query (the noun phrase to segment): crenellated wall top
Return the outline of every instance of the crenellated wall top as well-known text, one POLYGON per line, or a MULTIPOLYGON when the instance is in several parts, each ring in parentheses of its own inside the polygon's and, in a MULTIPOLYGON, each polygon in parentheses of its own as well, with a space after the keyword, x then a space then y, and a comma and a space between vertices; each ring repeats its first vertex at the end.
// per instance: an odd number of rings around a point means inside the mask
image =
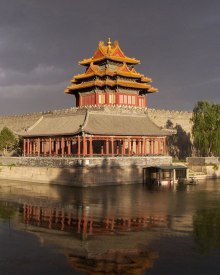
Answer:
POLYGON ((190 119, 192 116, 192 112, 160 109, 144 108, 132 106, 122 106, 124 105, 111 106, 104 105, 100 106, 92 105, 90 106, 74 107, 66 109, 62 109, 31 113, 24 114, 18 115, 4 116, 0 116, 0 130, 6 126, 12 130, 16 132, 21 130, 26 129, 33 125, 39 118, 46 115, 55 116, 78 113, 85 113, 87 110, 92 111, 104 111, 107 113, 130 114, 148 114, 151 120, 160 127, 165 127, 168 120, 172 121, 174 125, 181 125, 183 129, 187 132, 191 132, 192 125, 190 119))

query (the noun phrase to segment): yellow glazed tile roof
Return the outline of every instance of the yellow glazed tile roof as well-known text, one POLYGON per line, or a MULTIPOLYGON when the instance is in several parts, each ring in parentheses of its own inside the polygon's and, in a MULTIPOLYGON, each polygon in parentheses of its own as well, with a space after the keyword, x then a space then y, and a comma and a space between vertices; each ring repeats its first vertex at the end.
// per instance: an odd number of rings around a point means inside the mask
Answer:
POLYGON ((93 56, 91 58, 85 59, 82 61, 78 63, 81 65, 87 65, 91 63, 92 62, 98 62, 107 59, 114 61, 125 62, 131 64, 139 64, 140 62, 140 60, 133 58, 128 57, 124 54, 119 45, 118 41, 115 41, 113 45, 112 46, 110 41, 109 41, 107 46, 103 41, 100 41, 97 49, 93 56))

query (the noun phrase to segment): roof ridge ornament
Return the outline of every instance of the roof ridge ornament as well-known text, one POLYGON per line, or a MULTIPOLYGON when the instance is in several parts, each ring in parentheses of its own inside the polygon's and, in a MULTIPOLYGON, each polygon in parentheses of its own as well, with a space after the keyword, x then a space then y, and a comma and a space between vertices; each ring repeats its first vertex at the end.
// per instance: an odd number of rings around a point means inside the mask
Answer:
POLYGON ((110 38, 109 36, 107 44, 108 46, 108 53, 110 53, 111 47, 111 43, 112 45, 110 38))

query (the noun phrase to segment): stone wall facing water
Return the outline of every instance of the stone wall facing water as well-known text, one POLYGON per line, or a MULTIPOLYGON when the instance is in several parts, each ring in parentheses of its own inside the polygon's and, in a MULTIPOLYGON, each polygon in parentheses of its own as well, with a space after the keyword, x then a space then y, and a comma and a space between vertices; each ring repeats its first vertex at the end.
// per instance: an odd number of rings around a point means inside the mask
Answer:
POLYGON ((27 158, 17 157, 10 158, 0 157, 0 179, 18 180, 20 181, 37 182, 51 184, 57 184, 82 187, 89 186, 112 185, 121 184, 142 183, 143 179, 143 167, 154 165, 170 165, 172 161, 171 157, 167 156, 161 157, 129 157, 95 158, 30 158, 32 157, 27 158))

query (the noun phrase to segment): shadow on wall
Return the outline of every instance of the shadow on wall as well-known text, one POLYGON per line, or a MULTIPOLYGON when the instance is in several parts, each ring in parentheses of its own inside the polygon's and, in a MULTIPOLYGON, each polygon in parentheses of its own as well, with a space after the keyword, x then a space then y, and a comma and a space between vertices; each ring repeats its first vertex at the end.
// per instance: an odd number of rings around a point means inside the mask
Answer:
POLYGON ((192 155, 192 145, 190 137, 190 133, 186 133, 181 126, 181 125, 176 124, 178 125, 174 126, 172 121, 171 120, 167 120, 166 124, 166 128, 176 130, 176 134, 168 137, 167 139, 168 147, 168 151, 171 156, 180 160, 185 160, 187 156, 188 157, 192 155))
POLYGON ((117 161, 111 160, 104 158, 100 165, 90 166, 89 159, 78 159, 78 165, 75 165, 71 168, 63 168, 60 173, 55 179, 50 182, 51 185, 57 184, 61 184, 76 187, 80 187, 110 185, 116 185, 121 183, 127 179, 128 177, 124 172, 123 166, 119 165, 117 161), (124 174, 126 178, 123 177, 124 174))

